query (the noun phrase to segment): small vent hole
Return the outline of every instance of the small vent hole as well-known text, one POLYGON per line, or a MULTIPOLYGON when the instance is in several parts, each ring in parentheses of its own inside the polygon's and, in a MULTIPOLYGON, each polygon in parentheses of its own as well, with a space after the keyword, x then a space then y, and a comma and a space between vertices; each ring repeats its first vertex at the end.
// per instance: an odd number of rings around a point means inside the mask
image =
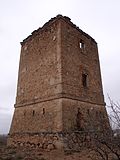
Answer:
POLYGON ((45 108, 43 108, 43 115, 45 115, 45 108))
POLYGON ((35 111, 34 109, 32 115, 34 116, 35 115, 35 111))

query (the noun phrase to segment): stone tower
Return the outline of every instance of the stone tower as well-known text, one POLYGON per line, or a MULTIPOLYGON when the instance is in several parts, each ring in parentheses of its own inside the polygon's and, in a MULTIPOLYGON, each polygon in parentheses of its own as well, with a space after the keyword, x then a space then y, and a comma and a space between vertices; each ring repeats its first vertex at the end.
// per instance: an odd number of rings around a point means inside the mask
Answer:
MULTIPOLYGON (((8 145, 17 145, 21 144, 28 145, 36 145, 42 148, 48 148, 51 143, 54 148, 60 148, 65 146, 69 148, 69 139, 75 138, 77 133, 80 137, 85 133, 96 131, 104 131, 109 125, 107 115, 105 108, 101 78, 97 44, 93 38, 84 32, 71 22, 70 18, 59 15, 57 17, 53 18, 42 27, 35 31, 21 43, 21 51, 19 71, 17 91, 16 101, 14 114, 8 140, 8 145)), ((76 143, 73 147, 76 147, 76 143)))

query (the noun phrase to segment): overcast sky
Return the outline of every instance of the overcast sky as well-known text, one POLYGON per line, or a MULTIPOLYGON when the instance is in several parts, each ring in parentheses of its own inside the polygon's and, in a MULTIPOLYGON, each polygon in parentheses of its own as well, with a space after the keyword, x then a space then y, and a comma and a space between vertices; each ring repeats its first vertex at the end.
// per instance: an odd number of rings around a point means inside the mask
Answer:
POLYGON ((59 14, 70 17, 72 22, 76 24, 77 26, 90 35, 97 41, 98 45, 102 76, 103 84, 105 99, 107 102, 107 93, 111 96, 113 100, 120 102, 120 87, 119 83, 120 79, 120 20, 120 0, 0 0, 0 133, 8 133, 11 121, 13 115, 16 91, 18 71, 20 51, 20 42, 32 33, 31 32, 40 27, 51 18, 59 14))

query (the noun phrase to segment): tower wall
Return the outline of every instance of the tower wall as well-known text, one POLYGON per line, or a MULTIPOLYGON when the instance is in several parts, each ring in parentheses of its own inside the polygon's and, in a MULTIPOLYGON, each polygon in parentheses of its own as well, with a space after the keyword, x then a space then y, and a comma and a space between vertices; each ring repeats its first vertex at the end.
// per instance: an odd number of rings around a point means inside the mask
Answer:
POLYGON ((102 85, 101 77, 99 60, 97 46, 96 42, 89 38, 75 27, 73 27, 71 23, 68 20, 68 24, 67 22, 62 22, 61 28, 62 32, 62 48, 62 80, 63 86, 62 84, 63 94, 64 94, 68 97, 70 97, 74 99, 78 99, 82 101, 85 101, 94 103, 99 104, 103 104, 104 106, 104 101, 102 85), (87 86, 83 88, 82 81, 82 75, 83 73, 87 75, 87 86), (80 49, 80 43, 84 43, 84 47, 80 49))
POLYGON ((15 108, 13 119, 10 131, 10 134, 17 133, 26 133, 50 132, 62 131, 62 106, 61 99, 59 99, 60 95, 62 91, 61 78, 61 30, 60 23, 54 23, 55 24, 50 23, 45 25, 44 28, 33 32, 32 38, 28 37, 25 42, 22 43, 20 60, 18 80, 17 93, 15 108))
POLYGON ((97 43, 92 39, 82 32, 77 28, 68 20, 68 21, 61 20, 61 46, 62 50, 61 50, 62 78, 62 94, 64 98, 62 102, 63 114, 62 119, 63 117, 63 130, 66 131, 72 131, 76 130, 87 131, 94 130, 98 131, 106 129, 106 127, 110 128, 109 127, 108 119, 106 119, 107 114, 106 112, 103 93, 101 77, 99 59, 98 54, 97 43), (86 86, 84 86, 82 80, 82 76, 84 73, 87 77, 86 82, 86 86), (104 127, 102 124, 104 121, 104 127), (84 46, 79 46, 82 45, 84 46))
POLYGON ((72 131, 92 132, 101 132, 105 133, 106 130, 109 130, 109 124, 106 110, 104 106, 97 104, 90 103, 86 102, 82 102, 78 100, 68 99, 70 98, 65 98, 62 100, 63 112, 62 116, 63 122, 63 131, 71 132, 72 131))
POLYGON ((11 127, 10 134, 19 133, 17 134, 24 133, 31 133, 48 132, 57 132, 62 131, 62 103, 61 99, 57 99, 49 101, 33 104, 29 105, 20 107, 16 107, 15 110, 13 118, 12 126, 11 127))
POLYGON ((16 107, 19 106, 29 103, 32 103, 38 101, 43 101, 46 99, 48 99, 58 95, 61 91, 61 67, 60 48, 61 50, 60 42, 61 44, 60 37, 60 30, 59 23, 55 23, 53 24, 46 25, 45 24, 44 29, 39 29, 36 31, 34 31, 32 36, 28 37, 25 41, 22 42, 19 72, 18 79, 17 95, 16 100, 16 107))

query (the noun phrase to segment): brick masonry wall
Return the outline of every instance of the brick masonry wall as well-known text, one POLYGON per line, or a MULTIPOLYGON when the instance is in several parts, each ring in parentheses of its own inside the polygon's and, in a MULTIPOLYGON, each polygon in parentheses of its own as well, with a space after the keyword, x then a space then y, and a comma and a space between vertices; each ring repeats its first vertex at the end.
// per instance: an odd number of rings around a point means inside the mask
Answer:
POLYGON ((63 98, 62 103, 62 108, 63 112, 62 112, 63 130, 66 131, 73 131, 77 130, 84 131, 95 131, 99 132, 101 131, 105 132, 105 131, 110 129, 109 122, 106 110, 104 106, 90 103, 78 101, 79 100, 75 100, 63 98))
POLYGON ((19 74, 17 92, 16 105, 21 105, 28 102, 30 103, 31 101, 40 99, 41 100, 45 98, 48 98, 58 94, 61 92, 61 71, 60 67, 61 63, 60 56, 60 44, 59 40, 60 30, 59 23, 55 23, 49 27, 45 27, 44 30, 40 29, 33 34, 32 38, 31 38, 25 41, 27 42, 22 43, 21 54, 20 61, 19 74))
POLYGON ((104 100, 102 86, 100 70, 98 52, 97 48, 97 44, 91 39, 79 31, 75 27, 71 26, 69 22, 62 21, 61 24, 61 28, 62 40, 61 38, 62 44, 62 83, 63 95, 64 93, 67 97, 78 98, 79 100, 86 101, 98 104, 103 104, 104 106, 104 100), (87 87, 85 88, 83 87, 82 82, 82 73, 85 73, 87 76, 87 87), (80 44, 81 40, 84 45, 84 48, 80 48, 80 44))
POLYGON ((10 129, 10 134, 16 133, 20 133, 29 132, 29 133, 36 132, 49 132, 53 131, 54 132, 61 131, 62 129, 62 103, 61 99, 55 99, 57 100, 53 100, 40 103, 33 104, 25 106, 20 107, 16 107, 15 110, 12 123, 11 130, 10 129))

